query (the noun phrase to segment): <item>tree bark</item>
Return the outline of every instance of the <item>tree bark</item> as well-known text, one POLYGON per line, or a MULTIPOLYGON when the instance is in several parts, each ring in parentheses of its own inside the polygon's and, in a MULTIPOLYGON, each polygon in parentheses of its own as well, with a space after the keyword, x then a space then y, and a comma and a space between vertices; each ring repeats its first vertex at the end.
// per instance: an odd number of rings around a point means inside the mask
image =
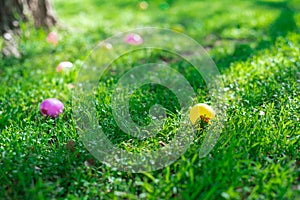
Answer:
POLYGON ((55 25, 57 22, 56 17, 55 17, 53 8, 49 0, 27 0, 28 5, 29 9, 30 10, 34 20, 35 27, 46 27, 48 28, 55 25))
POLYGON ((49 28, 55 25, 57 22, 52 5, 51 6, 50 0, 0 0, 0 34, 2 35, 4 42, 4 46, 1 52, 6 56, 10 56, 21 57, 17 47, 17 43, 15 40, 16 35, 20 34, 20 30, 19 23, 31 18, 33 19, 35 27, 42 27, 49 28))

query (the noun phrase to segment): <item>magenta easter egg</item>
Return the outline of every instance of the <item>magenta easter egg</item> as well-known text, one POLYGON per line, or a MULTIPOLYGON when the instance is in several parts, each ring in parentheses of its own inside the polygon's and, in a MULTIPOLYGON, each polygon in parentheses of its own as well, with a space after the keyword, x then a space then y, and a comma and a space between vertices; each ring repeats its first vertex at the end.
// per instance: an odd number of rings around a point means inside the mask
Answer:
POLYGON ((55 118, 59 116, 63 111, 64 107, 63 103, 57 99, 53 98, 50 98, 43 101, 40 106, 40 112, 45 116, 55 118))
POLYGON ((132 34, 128 34, 125 39, 125 42, 132 45, 138 45, 143 43, 143 40, 141 36, 137 34, 131 33, 132 34))

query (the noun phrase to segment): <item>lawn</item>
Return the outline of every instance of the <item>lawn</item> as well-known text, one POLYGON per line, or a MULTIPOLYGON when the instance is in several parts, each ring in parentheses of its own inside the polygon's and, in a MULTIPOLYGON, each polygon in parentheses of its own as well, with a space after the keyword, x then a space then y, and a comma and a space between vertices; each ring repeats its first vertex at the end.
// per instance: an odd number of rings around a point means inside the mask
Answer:
MULTIPOLYGON (((148 9, 140 9, 140 1, 118 0, 113 1, 105 0, 52 0, 60 22, 59 26, 53 29, 60 36, 57 47, 46 42, 47 31, 34 29, 31 23, 23 24, 19 44, 20 50, 23 55, 21 59, 0 57, 0 199, 300 199, 300 13, 300 4, 296 1, 267 0, 261 1, 214 0, 210 1, 158 0, 148 1, 148 9), (173 163, 168 166, 152 171, 138 173, 124 172, 104 164, 94 157, 85 146, 78 133, 72 102, 73 93, 76 89, 69 86, 75 85, 81 68, 91 57, 91 50, 101 41, 118 33, 141 27, 155 27, 166 28, 186 34, 203 46, 215 63, 220 73, 221 86, 213 93, 220 98, 224 109, 222 130, 215 146, 205 157, 199 157, 199 150, 207 132, 203 127, 195 131, 195 137, 187 150, 173 163), (55 119, 45 117, 40 113, 39 106, 44 99, 54 97, 64 102, 64 113, 55 119), (55 68, 62 61, 73 62, 75 70, 69 73, 57 73, 55 68)), ((153 137, 140 140, 123 132, 116 122, 112 111, 111 96, 118 81, 123 73, 143 63, 165 63, 170 67, 180 72, 190 83, 196 95, 195 102, 212 104, 213 98, 202 78, 188 62, 175 55, 159 50, 141 50, 118 58, 102 75, 95 92, 95 106, 99 124, 113 144, 129 152, 144 152, 156 150, 169 143, 175 136, 180 116, 179 103, 174 94, 168 88, 153 84, 147 84, 135 90, 130 99, 129 106, 130 115, 135 123, 144 126, 150 123, 149 110, 152 105, 159 104, 167 109, 167 118, 161 130, 153 137)))

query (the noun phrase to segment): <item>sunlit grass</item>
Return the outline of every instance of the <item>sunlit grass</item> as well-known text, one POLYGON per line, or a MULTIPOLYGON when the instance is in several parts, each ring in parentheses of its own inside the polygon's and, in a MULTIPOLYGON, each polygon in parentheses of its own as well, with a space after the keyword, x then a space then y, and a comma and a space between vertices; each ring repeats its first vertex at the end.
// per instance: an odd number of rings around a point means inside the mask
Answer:
MULTIPOLYGON (((138 5, 139 1, 102 1, 98 0, 74 1, 54 0, 54 4, 62 26, 55 28, 60 38, 59 44, 55 47, 46 42, 47 33, 42 30, 35 30, 29 25, 24 25, 20 41, 20 50, 24 56, 19 60, 1 57, 0 64, 0 181, 0 197, 4 199, 189 199, 296 199, 300 197, 299 171, 300 165, 299 149, 300 129, 299 85, 300 75, 300 37, 299 33, 300 16, 297 2, 289 1, 151 1, 147 10, 139 10, 138 5), (86 149, 77 134, 72 111, 72 89, 67 86, 76 80, 76 73, 60 74, 54 70, 61 61, 72 61, 77 71, 96 44, 112 34, 143 26, 155 26, 180 30, 192 37, 205 47, 218 66, 224 81, 224 95, 223 99, 227 108, 224 128, 216 146, 206 157, 200 159, 198 153, 205 131, 197 133, 195 141, 186 152, 173 164, 163 169, 147 173, 135 174, 120 172, 97 161, 86 149), (51 97, 58 98, 65 104, 65 112, 57 119, 44 118, 39 111, 39 104, 45 99, 51 97)), ((120 74, 116 74, 123 65, 129 68, 139 64, 141 56, 146 55, 150 61, 167 61, 172 68, 180 70, 196 90, 198 102, 209 101, 209 97, 205 87, 200 87, 202 80, 186 62, 179 61, 166 54, 140 52, 132 55, 130 66, 125 58, 115 62, 114 70, 107 72, 97 88, 97 95, 99 121, 115 144, 127 150, 132 150, 132 145, 141 150, 149 148, 158 148, 167 143, 173 137, 177 102, 169 91, 162 87, 147 85, 134 93, 130 108, 134 120, 141 124, 149 122, 148 108, 157 101, 170 108, 170 116, 163 130, 170 134, 158 134, 157 138, 139 143, 131 137, 121 131, 113 119, 110 107, 110 93, 120 74)))

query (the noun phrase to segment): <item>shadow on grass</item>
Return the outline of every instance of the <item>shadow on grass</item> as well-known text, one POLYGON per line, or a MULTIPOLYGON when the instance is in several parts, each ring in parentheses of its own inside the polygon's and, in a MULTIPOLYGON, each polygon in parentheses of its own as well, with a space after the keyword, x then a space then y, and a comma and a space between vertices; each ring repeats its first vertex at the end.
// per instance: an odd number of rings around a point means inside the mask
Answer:
POLYGON ((268 9, 279 9, 280 13, 276 20, 272 23, 271 23, 266 31, 267 38, 262 38, 253 49, 251 46, 251 40, 247 41, 248 40, 239 41, 234 39, 233 42, 236 42, 233 53, 231 55, 227 55, 223 57, 217 58, 215 61, 218 67, 221 71, 229 67, 231 63, 239 61, 244 61, 248 59, 252 55, 256 52, 265 49, 267 49, 274 45, 278 37, 282 37, 286 36, 289 32, 298 31, 298 28, 294 19, 295 11, 289 3, 289 1, 277 2, 272 2, 258 1, 254 3, 258 6, 262 6, 268 9))

